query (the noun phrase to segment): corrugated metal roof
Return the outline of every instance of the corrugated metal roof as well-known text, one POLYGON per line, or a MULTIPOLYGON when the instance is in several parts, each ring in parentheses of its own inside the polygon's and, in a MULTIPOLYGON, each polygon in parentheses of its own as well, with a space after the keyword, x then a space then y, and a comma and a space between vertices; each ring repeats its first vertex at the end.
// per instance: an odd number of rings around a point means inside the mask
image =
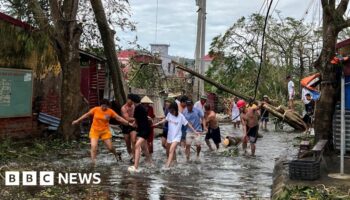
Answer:
POLYGON ((7 22, 15 26, 17 26, 30 31, 36 29, 30 25, 29 24, 14 18, 10 16, 0 12, 0 20, 7 22))

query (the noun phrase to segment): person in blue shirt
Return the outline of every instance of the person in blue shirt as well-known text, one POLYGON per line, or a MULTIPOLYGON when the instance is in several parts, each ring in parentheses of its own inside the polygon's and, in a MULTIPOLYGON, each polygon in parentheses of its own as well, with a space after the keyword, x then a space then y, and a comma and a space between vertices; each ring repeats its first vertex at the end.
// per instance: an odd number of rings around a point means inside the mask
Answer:
POLYGON ((199 109, 194 107, 193 102, 192 100, 188 100, 187 102, 186 100, 186 107, 183 112, 183 114, 188 122, 190 123, 197 132, 198 133, 195 133, 189 129, 187 129, 186 140, 186 151, 185 149, 187 161, 191 160, 190 159, 190 154, 191 146, 192 144, 196 145, 197 155, 197 159, 198 161, 201 149, 201 136, 203 131, 201 122, 202 122, 204 117, 204 113, 200 110, 199 109))

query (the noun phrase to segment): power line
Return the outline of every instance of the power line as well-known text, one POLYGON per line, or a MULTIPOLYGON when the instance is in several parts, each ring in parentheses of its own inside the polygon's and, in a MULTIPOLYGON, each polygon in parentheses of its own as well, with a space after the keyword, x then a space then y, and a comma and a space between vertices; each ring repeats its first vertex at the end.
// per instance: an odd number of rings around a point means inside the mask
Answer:
POLYGON ((262 37, 262 41, 260 57, 260 62, 258 74, 255 86, 254 94, 254 98, 253 101, 255 101, 257 93, 257 91, 259 83, 260 76, 262 67, 263 59, 264 47, 265 35, 266 31, 267 23, 269 17, 269 13, 273 2, 273 0, 271 0, 270 4, 269 5, 265 19, 263 33, 262 37))
MULTIPOLYGON (((259 37, 259 32, 257 35, 255 34, 251 34, 247 36, 247 41, 246 39, 247 43, 243 45, 242 44, 242 49, 246 49, 248 47, 252 46, 256 36, 259 37)), ((259 10, 258 16, 259 15, 261 15, 265 10, 268 6, 268 1, 270 0, 264 0, 259 10)), ((253 25, 254 23, 254 21, 251 21, 249 25, 253 25)))
POLYGON ((263 7, 265 11, 265 7, 263 6, 267 5, 268 1, 267 3, 267 0, 264 0, 263 3, 260 8, 258 14, 259 12, 259 16, 263 10, 263 7))
POLYGON ((310 0, 310 2, 303 15, 301 19, 301 21, 303 21, 309 12, 309 11, 311 7, 315 1, 314 0, 310 0))
POLYGON ((276 8, 280 0, 277 0, 276 4, 275 4, 274 8, 271 13, 271 17, 275 11, 276 8))

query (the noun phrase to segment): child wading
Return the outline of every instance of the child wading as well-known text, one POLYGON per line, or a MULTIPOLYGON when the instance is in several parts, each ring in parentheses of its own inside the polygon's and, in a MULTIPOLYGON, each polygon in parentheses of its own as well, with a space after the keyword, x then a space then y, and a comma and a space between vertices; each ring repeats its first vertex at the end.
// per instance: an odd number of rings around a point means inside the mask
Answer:
POLYGON ((111 118, 115 118, 116 120, 125 124, 126 125, 130 125, 129 122, 121 117, 111 109, 109 107, 109 101, 105 99, 101 102, 101 105, 93 108, 88 112, 83 115, 78 119, 73 121, 71 125, 76 125, 84 119, 89 118, 87 117, 93 116, 93 122, 89 134, 91 146, 91 157, 93 165, 95 165, 96 161, 97 149, 98 145, 98 141, 101 137, 109 151, 114 154, 117 160, 121 160, 121 153, 115 150, 112 145, 112 135, 110 130, 109 121, 111 118))
POLYGON ((169 155, 165 167, 168 168, 171 166, 176 150, 178 143, 180 143, 182 134, 181 130, 182 126, 189 126, 195 134, 199 134, 188 122, 182 113, 179 113, 178 106, 176 103, 172 103, 169 108, 169 112, 165 119, 153 125, 157 126, 166 122, 168 122, 168 131, 167 140, 169 151, 169 155))

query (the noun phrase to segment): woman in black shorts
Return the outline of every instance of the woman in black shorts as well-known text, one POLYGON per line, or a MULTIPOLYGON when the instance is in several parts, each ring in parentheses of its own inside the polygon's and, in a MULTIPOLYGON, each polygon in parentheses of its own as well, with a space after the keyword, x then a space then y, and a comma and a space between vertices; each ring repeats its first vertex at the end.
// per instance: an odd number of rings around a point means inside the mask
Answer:
POLYGON ((131 99, 133 101, 135 105, 134 116, 135 119, 134 126, 136 126, 137 136, 137 138, 134 151, 135 151, 135 156, 134 165, 129 167, 128 170, 130 172, 139 172, 140 170, 138 169, 139 165, 139 162, 141 154, 141 147, 146 156, 146 162, 152 162, 151 159, 150 155, 148 151, 147 144, 146 142, 151 132, 151 128, 149 124, 148 118, 148 114, 145 108, 140 103, 141 99, 139 96, 135 95, 136 96, 131 99))

